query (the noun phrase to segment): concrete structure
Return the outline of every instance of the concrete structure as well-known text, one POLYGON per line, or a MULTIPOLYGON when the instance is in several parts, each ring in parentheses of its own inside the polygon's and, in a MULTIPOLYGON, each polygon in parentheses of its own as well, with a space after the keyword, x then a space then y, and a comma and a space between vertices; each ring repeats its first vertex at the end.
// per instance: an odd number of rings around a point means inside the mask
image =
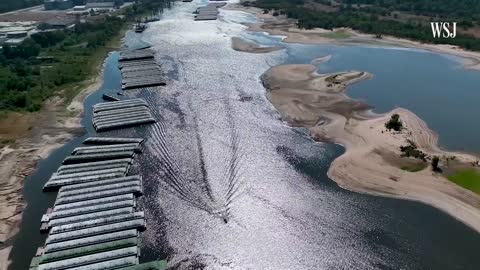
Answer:
POLYGON ((199 7, 196 11, 195 21, 214 20, 218 19, 218 8, 222 7, 226 4, 224 3, 209 3, 207 6, 199 7))
POLYGON ((83 143, 86 144, 107 144, 126 143, 138 143, 140 144, 144 142, 144 138, 121 138, 103 137, 90 137, 86 139, 85 139, 83 143))
POLYGON ((88 9, 112 9, 117 8, 123 5, 125 1, 121 0, 87 0, 86 7, 88 9))
MULTIPOLYGON (((117 172, 125 175, 132 162, 132 158, 109 159, 104 161, 88 162, 80 159, 78 164, 60 166, 45 186, 57 184, 61 186, 53 208, 49 208, 42 217, 41 232, 49 232, 45 246, 38 248, 36 256, 32 259, 29 270, 49 270, 84 269, 161 270, 166 269, 166 264, 163 260, 139 264, 139 232, 146 228, 144 213, 136 210, 137 205, 136 197, 142 194, 142 178, 138 176, 127 176, 115 178, 111 173, 117 172)), ((101 155, 112 152, 125 150, 138 151, 144 139, 136 138, 127 138, 93 137, 85 141, 95 146, 77 147, 69 158, 77 158, 93 155, 101 155)), ((107 104, 97 106, 108 112, 133 102, 138 105, 140 100, 123 101, 113 107, 107 104)))
MULTIPOLYGON (((136 98, 138 99, 131 99, 112 102, 108 102, 96 104, 93 108, 94 113, 92 122, 97 131, 102 131, 146 124, 157 122, 152 115, 145 100, 136 98)), ((109 155, 113 153, 123 153, 121 152, 111 151, 104 148, 97 148, 102 155, 109 155)), ((108 148, 113 149, 121 150, 123 147, 126 153, 129 149, 137 150, 139 147, 127 147, 117 146, 108 148)), ((145 84, 144 78, 140 83, 145 84)), ((87 156, 87 152, 83 151, 87 156)), ((136 81, 131 83, 137 83, 136 81)))
POLYGON ((154 52, 149 49, 140 49, 142 50, 126 51, 121 52, 119 62, 119 67, 122 73, 122 89, 126 90, 130 89, 163 86, 167 84, 163 73, 154 58, 154 52))
POLYGON ((87 11, 87 9, 85 5, 81 5, 83 6, 75 6, 73 7, 73 11, 87 11))
POLYGON ((55 18, 47 21, 43 24, 41 26, 43 31, 44 30, 60 30, 68 28, 73 26, 74 24, 74 19, 59 19, 55 18))
POLYGON ((12 32, 8 32, 6 35, 7 38, 24 38, 28 36, 28 32, 24 31, 16 31, 12 32))

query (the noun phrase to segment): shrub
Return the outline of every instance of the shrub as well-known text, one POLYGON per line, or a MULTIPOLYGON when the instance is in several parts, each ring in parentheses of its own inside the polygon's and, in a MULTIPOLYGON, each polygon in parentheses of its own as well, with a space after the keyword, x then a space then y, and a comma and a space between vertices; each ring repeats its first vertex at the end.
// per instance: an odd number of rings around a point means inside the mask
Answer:
POLYGON ((439 164, 440 159, 439 158, 438 156, 434 156, 432 159, 432 167, 433 171, 440 171, 439 164))
POLYGON ((385 127, 389 130, 394 129, 392 130, 399 131, 403 128, 403 124, 400 119, 400 117, 398 114, 394 114, 390 117, 392 118, 385 124, 385 127))

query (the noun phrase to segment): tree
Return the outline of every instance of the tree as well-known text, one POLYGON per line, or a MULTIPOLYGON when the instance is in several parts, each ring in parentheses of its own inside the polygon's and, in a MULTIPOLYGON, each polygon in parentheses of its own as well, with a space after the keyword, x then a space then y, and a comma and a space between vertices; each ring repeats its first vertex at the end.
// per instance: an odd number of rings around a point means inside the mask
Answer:
POLYGON ((434 156, 432 159, 432 167, 433 171, 437 172, 442 170, 439 168, 439 164, 440 158, 438 156, 434 156))
POLYGON ((403 127, 403 123, 401 122, 399 114, 393 114, 391 117, 391 118, 385 125, 386 128, 390 130, 392 129, 396 131, 400 131, 403 127))

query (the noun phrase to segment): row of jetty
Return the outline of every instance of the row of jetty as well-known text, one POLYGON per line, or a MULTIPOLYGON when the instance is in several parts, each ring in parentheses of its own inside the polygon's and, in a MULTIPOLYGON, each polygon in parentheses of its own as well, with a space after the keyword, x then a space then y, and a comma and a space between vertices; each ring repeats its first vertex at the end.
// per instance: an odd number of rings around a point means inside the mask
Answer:
POLYGON ((92 121, 94 126, 97 131, 102 131, 126 127, 152 123, 156 122, 151 113, 148 104, 142 99, 138 98, 136 99, 130 99, 96 104, 93 108, 93 119, 92 121))
POLYGON ((208 5, 197 8, 195 12, 194 11, 195 17, 195 21, 196 21, 217 20, 219 12, 218 9, 226 5, 226 3, 209 3, 208 5))
MULTIPOLYGON (((30 265, 30 270, 102 270, 109 269, 132 270, 162 270, 166 268, 166 261, 156 261, 140 264, 140 233, 146 229, 145 214, 139 210, 137 200, 143 193, 142 176, 129 174, 136 157, 142 154, 144 138, 103 137, 96 135, 83 140, 83 145, 76 148, 64 160, 55 173, 53 173, 43 187, 44 192, 58 191, 55 203, 42 217, 39 231, 48 235, 44 245, 38 249, 30 265)), ((97 132, 143 125, 156 122, 147 102, 140 98, 121 98, 111 94, 103 94, 103 99, 107 101, 93 105, 92 124, 97 132)), ((148 48, 121 51, 118 63, 122 79, 122 90, 142 89, 166 85, 166 80, 160 66, 155 59, 153 50, 148 48)), ((124 96, 119 91, 117 96, 124 96)))
MULTIPOLYGON (((55 203, 41 218, 40 232, 48 234, 44 245, 38 249, 30 265, 30 270, 100 270, 109 269, 132 270, 162 270, 166 268, 166 261, 156 261, 140 264, 140 232, 146 229, 145 214, 137 208, 137 200, 143 193, 142 177, 138 175, 130 175, 129 172, 137 155, 141 154, 144 142, 144 138, 92 137, 83 140, 83 145, 76 148, 63 161, 61 166, 51 176, 43 187, 44 192, 59 191, 55 203)), ((97 132, 142 125, 156 122, 146 101, 140 98, 121 99, 112 95, 104 94, 103 98, 109 102, 94 104, 92 122, 97 132)), ((164 75, 154 58, 154 52, 148 49, 120 52, 119 66, 122 74, 123 90, 165 85, 164 75)))
POLYGON ((166 85, 166 81, 163 72, 157 63, 154 57, 154 51, 149 48, 144 49, 124 51, 120 52, 119 65, 119 69, 121 70, 122 80, 122 89, 125 90, 140 88, 160 86, 166 85))
POLYGON ((83 142, 83 146, 75 148, 44 186, 44 191, 58 190, 58 195, 53 207, 48 209, 46 214, 42 216, 40 231, 48 234, 45 245, 37 250, 36 256, 31 261, 30 269, 43 270, 56 270, 73 269, 82 270, 119 269, 126 270, 149 269, 165 269, 166 265, 165 261, 156 261, 143 264, 139 264, 140 251, 139 246, 139 233, 146 228, 144 212, 136 210, 137 206, 137 198, 143 194, 142 177, 137 175, 128 175, 130 168, 134 162, 135 155, 142 153, 143 138, 90 137, 83 142))

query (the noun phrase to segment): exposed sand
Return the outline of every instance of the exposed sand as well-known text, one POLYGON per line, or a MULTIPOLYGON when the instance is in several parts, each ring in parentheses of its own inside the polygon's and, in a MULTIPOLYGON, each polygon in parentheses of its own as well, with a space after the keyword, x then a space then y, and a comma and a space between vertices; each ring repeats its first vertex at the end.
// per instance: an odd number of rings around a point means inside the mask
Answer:
POLYGON ((252 42, 243 39, 238 37, 232 37, 232 48, 237 51, 243 52, 256 53, 267 53, 283 49, 282 47, 272 46, 264 47, 252 42))
POLYGON ((392 46, 422 49, 438 53, 447 54, 462 57, 464 60, 464 66, 468 69, 480 70, 480 52, 467 51, 456 46, 449 45, 429 44, 388 36, 384 36, 380 39, 370 34, 363 34, 348 28, 335 29, 332 31, 318 28, 309 30, 299 29, 296 25, 296 20, 289 19, 282 15, 273 17, 270 13, 264 15, 262 10, 254 7, 246 7, 236 4, 230 4, 225 8, 247 12, 255 15, 260 18, 262 22, 249 25, 249 31, 260 32, 266 32, 272 35, 284 37, 283 41, 289 43, 318 44, 353 44, 357 43, 366 44, 392 46), (328 34, 336 31, 343 31, 348 33, 350 37, 337 39, 333 38, 329 38, 328 34))
POLYGON ((0 133, 0 137, 19 136, 13 145, 8 145, 0 149, 0 270, 7 270, 9 263, 8 257, 12 247, 14 235, 18 232, 23 210, 26 206, 22 194, 24 179, 34 171, 37 163, 41 159, 47 158, 50 153, 70 140, 74 136, 85 132, 80 122, 83 111, 83 101, 86 96, 100 87, 103 79, 100 72, 96 77, 91 80, 84 82, 86 86, 73 100, 66 110, 62 100, 58 98, 52 98, 46 102, 45 109, 38 113, 22 117, 33 118, 28 123, 25 134, 4 134, 0 133))
MULTIPOLYGON (((467 154, 442 151, 437 145, 438 137, 425 123, 413 113, 404 109, 396 109, 386 114, 373 116, 368 113, 369 106, 363 102, 351 99, 343 93, 348 85, 371 77, 372 75, 364 72, 352 71, 333 74, 315 74, 315 66, 330 60, 330 55, 311 61, 312 65, 285 65, 274 67, 265 73, 262 78, 267 91, 267 97, 290 125, 307 127, 316 140, 336 142, 345 146, 346 152, 332 163, 328 173, 331 178, 344 188, 365 193, 409 199, 423 202, 442 210, 480 232, 480 196, 450 182, 440 174, 432 172, 431 168, 427 163, 414 159, 401 157, 400 146, 407 144, 407 140, 414 141, 421 150, 431 157, 435 155, 442 157, 441 166, 448 169, 451 165, 444 158, 454 156, 456 165, 467 167, 480 158, 467 154), (398 113, 405 127, 401 132, 391 132, 386 130, 384 125, 393 113, 398 113), (411 165, 427 166, 422 171, 410 172, 400 168, 411 165)), ((348 29, 335 29, 347 33, 339 38, 333 38, 332 31, 322 29, 304 30, 296 28, 296 21, 280 15, 275 17, 270 14, 264 14, 260 9, 233 4, 226 8, 252 13, 260 18, 263 22, 249 25, 249 31, 266 32, 272 35, 283 36, 285 42, 311 44, 367 44, 418 48, 462 57, 466 68, 480 70, 480 53, 467 51, 453 46, 427 44, 391 37, 384 37, 380 39, 348 29)))
MULTIPOLYGON (((443 152, 437 145, 437 137, 422 120, 410 111, 403 109, 396 109, 382 116, 367 117, 365 111, 368 106, 345 95, 344 91, 348 85, 370 77, 369 73, 353 71, 331 74, 314 74, 315 65, 283 65, 272 68, 261 77, 268 91, 267 97, 290 125, 307 127, 315 139, 330 141, 344 145, 347 152, 333 162, 328 172, 329 176, 341 186, 347 189, 365 193, 403 198, 424 202, 448 213, 476 230, 480 232, 480 196, 453 184, 439 174, 433 172, 429 166, 418 172, 410 172, 400 169, 402 164, 421 162, 410 158, 400 158, 400 146, 407 144, 407 139, 414 141, 422 151, 431 156, 456 156, 456 161, 467 165, 479 158, 462 153, 443 152), (384 126, 393 113, 398 113, 405 127, 401 132, 387 132, 384 126)), ((443 159, 440 166, 447 166, 443 159)))

